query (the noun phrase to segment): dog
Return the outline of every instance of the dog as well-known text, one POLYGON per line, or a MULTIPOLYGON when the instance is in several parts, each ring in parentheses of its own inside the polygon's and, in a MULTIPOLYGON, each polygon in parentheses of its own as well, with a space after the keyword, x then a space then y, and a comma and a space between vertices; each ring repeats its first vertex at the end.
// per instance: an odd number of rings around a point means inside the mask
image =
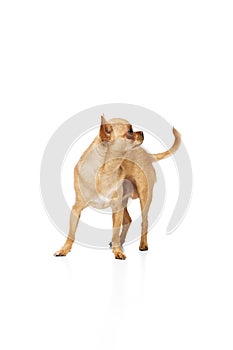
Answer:
POLYGON ((70 216, 70 224, 69 233, 64 246, 53 255, 58 256, 65 256, 71 249, 75 238, 75 234, 80 216, 82 210, 89 206, 100 209, 109 207, 112 209, 113 231, 112 241, 110 244, 113 253, 116 259, 127 259, 122 248, 131 222, 132 220, 127 209, 127 203, 129 198, 135 199, 139 197, 141 209, 142 223, 141 238, 139 248, 142 252, 148 250, 147 236, 148 228, 148 213, 152 198, 153 189, 156 179, 156 174, 152 163, 168 157, 178 149, 181 141, 181 134, 173 127, 173 133, 175 138, 173 146, 168 150, 164 152, 156 154, 148 154, 141 146, 144 139, 144 135, 142 131, 133 131, 132 125, 126 119, 116 118, 108 120, 108 122, 102 114, 99 133, 91 144, 81 157, 74 169, 74 185, 76 197, 70 216))

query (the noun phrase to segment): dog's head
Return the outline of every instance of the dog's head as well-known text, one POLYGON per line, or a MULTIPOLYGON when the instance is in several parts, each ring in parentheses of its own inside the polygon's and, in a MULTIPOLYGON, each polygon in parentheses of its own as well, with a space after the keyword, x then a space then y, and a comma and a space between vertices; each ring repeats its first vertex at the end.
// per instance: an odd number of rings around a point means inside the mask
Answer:
POLYGON ((143 131, 134 132, 131 124, 126 120, 118 118, 114 118, 107 121, 102 115, 101 117, 101 122, 99 135, 102 141, 102 142, 106 142, 110 145, 122 152, 128 151, 132 149, 141 145, 144 139, 143 131))

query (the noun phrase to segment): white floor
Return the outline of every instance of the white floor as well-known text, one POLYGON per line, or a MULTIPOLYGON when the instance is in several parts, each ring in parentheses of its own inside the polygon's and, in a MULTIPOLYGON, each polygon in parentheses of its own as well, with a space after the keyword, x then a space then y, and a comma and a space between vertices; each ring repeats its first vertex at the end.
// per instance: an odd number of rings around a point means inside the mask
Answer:
POLYGON ((206 225, 201 227, 199 223, 195 223, 195 217, 190 213, 182 225, 174 234, 168 236, 154 229, 149 235, 150 248, 148 252, 139 252, 137 242, 126 247, 127 261, 114 260, 110 250, 95 250, 76 245, 68 257, 56 258, 51 254, 62 244, 64 238, 52 227, 46 216, 40 214, 40 221, 30 232, 27 227, 23 237, 24 242, 22 247, 22 232, 18 232, 19 236, 14 240, 15 245, 4 252, 1 267, 3 277, 1 283, 3 291, 1 313, 3 317, 2 336, 6 345, 5 349, 14 349, 17 345, 29 349, 49 348, 54 349, 75 349, 79 347, 83 349, 108 349, 127 348, 168 349, 174 348, 185 349, 232 349, 232 344, 232 246, 226 246, 227 232, 221 238, 206 225))
MULTIPOLYGON (((232 200, 232 114, 233 53, 232 48, 232 5, 230 1, 153 1, 135 2, 119 0, 115 5, 108 1, 32 1, 5 1, 0 10, 1 54, 0 106, 1 126, 0 130, 1 168, 0 197, 1 205, 0 302, 1 348, 5 350, 77 349, 84 350, 88 349, 207 350, 233 350, 233 293, 232 270, 233 265, 232 200), (120 102, 142 105, 160 114, 180 130, 192 162, 194 177, 193 199, 185 220, 172 235, 166 237, 165 230, 173 204, 170 198, 173 182, 169 184, 166 210, 158 224, 149 234, 149 252, 139 252, 137 242, 126 247, 127 261, 114 260, 110 250, 95 250, 76 245, 66 258, 55 258, 53 254, 62 244, 64 239, 49 221, 41 202, 39 186, 40 161, 49 138, 64 121, 78 112, 98 104, 120 102)), ((162 166, 165 174, 171 174, 172 161, 166 159, 162 166)))

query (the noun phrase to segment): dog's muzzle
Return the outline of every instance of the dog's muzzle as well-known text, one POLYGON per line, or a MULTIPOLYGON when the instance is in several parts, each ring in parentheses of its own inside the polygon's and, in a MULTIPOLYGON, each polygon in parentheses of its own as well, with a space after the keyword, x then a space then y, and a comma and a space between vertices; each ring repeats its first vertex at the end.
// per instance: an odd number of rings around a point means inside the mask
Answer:
POLYGON ((136 140, 142 142, 143 142, 144 138, 144 135, 142 131, 138 131, 137 133, 136 131, 136 140))

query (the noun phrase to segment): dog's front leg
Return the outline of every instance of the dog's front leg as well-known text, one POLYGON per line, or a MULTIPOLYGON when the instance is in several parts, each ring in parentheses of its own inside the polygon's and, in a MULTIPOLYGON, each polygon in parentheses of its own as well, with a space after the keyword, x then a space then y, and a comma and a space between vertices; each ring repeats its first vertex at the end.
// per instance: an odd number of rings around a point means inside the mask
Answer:
POLYGON ((61 249, 55 252, 54 256, 66 256, 70 251, 72 247, 73 243, 75 239, 75 234, 79 220, 82 209, 84 209, 84 206, 80 206, 80 205, 76 203, 73 207, 71 211, 70 218, 70 224, 69 233, 65 243, 61 249))
POLYGON ((121 245, 122 247, 125 242, 126 236, 129 229, 130 225, 132 221, 132 220, 127 209, 127 207, 124 208, 123 223, 123 227, 122 232, 120 237, 121 245))
POLYGON ((122 249, 120 241, 120 229, 123 221, 124 209, 125 208, 123 208, 118 211, 116 211, 114 210, 112 215, 113 221, 113 227, 112 246, 112 251, 116 259, 122 259, 122 260, 126 259, 126 257, 122 250, 122 249))

